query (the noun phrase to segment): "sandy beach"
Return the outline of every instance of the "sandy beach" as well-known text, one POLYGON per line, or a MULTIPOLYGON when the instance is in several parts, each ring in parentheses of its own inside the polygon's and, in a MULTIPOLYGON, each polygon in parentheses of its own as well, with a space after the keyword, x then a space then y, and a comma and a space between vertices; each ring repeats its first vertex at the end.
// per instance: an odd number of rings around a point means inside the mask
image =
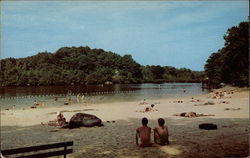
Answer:
POLYGON ((67 141, 74 141, 73 152, 69 157, 85 157, 89 158, 98 157, 140 158, 149 157, 147 158, 195 157, 209 158, 214 157, 247 157, 249 154, 249 90, 231 87, 227 87, 215 91, 226 91, 230 92, 229 97, 224 97, 217 99, 212 98, 213 93, 199 96, 193 96, 169 99, 146 100, 149 104, 139 105, 140 101, 122 102, 95 104, 85 104, 63 105, 59 107, 43 107, 32 109, 27 108, 23 109, 19 109, 1 110, 1 150, 7 149, 67 141), (149 127, 154 128, 157 124, 157 118, 164 118, 169 130, 170 145, 162 146, 156 146, 145 148, 141 148, 135 145, 135 129, 140 126, 142 117, 147 117, 149 120, 149 127), (55 127, 41 125, 41 122, 47 122, 55 119, 57 111, 61 111, 68 121, 76 112, 81 112, 95 115, 102 119, 104 126, 88 128, 84 127, 73 129, 62 129, 55 127), (194 118, 190 118, 173 116, 174 114, 193 111, 199 114, 211 114, 215 116, 206 116, 194 118), (203 130, 199 129, 199 123, 213 123, 218 126, 218 130, 203 130), (136 112, 144 109, 154 103, 157 111, 142 113, 144 112, 136 112), (200 101, 192 101, 192 97, 200 101), (182 100, 182 104, 177 102, 182 100))

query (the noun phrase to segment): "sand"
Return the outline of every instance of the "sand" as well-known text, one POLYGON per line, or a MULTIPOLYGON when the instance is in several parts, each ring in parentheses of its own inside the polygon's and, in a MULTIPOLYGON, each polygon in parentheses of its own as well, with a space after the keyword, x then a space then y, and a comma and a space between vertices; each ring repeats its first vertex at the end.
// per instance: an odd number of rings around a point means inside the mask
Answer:
POLYGON ((81 103, 72 105, 64 105, 57 107, 42 107, 34 109, 19 109, 1 110, 1 150, 7 149, 37 145, 67 141, 74 141, 73 152, 69 157, 118 157, 122 158, 167 157, 245 157, 249 156, 249 90, 231 87, 227 87, 216 91, 222 91, 226 90, 232 92, 231 98, 211 99, 212 93, 204 95, 170 99, 152 100, 146 100, 149 104, 139 105, 139 101, 96 104, 85 104, 81 103), (149 120, 149 126, 153 128, 157 125, 157 119, 160 117, 164 118, 170 133, 170 145, 164 146, 153 145, 153 147, 141 148, 135 145, 135 129, 140 126, 141 118, 146 116, 149 120), (93 114, 102 119, 104 126, 89 128, 83 127, 75 129, 61 129, 56 127, 46 126, 42 126, 40 122, 47 122, 56 118, 56 111, 62 111, 68 121, 72 115, 78 112, 93 114), (201 114, 210 114, 215 115, 193 118, 189 118, 173 116, 173 114, 192 111, 201 114), (198 128, 200 123, 213 123, 218 126, 218 130, 202 130, 198 128), (144 113, 136 111, 144 109, 154 103, 156 111, 144 113), (194 102, 190 100, 193 97, 202 101, 194 102), (209 102, 213 102, 213 105, 203 105, 209 102), (178 101, 183 101, 183 103, 178 103, 178 101))

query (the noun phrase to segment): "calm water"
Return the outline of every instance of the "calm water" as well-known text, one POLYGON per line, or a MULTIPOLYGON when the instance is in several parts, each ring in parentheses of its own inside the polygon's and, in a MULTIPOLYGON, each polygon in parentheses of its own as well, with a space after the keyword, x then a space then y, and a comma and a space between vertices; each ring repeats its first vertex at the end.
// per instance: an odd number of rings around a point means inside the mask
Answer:
POLYGON ((71 96, 73 104, 76 103, 76 94, 84 95, 87 103, 96 103, 124 101, 133 101, 147 99, 174 98, 174 97, 198 95, 208 93, 207 89, 203 89, 201 83, 173 83, 153 84, 150 83, 146 84, 126 84, 104 85, 91 85, 69 86, 50 86, 28 87, 0 87, 0 102, 1 108, 8 108, 14 105, 18 108, 29 107, 33 104, 34 100, 39 101, 44 101, 46 106, 58 106, 63 105, 64 99, 67 94, 71 96), (59 98, 59 102, 53 102, 52 100, 55 96, 59 98))

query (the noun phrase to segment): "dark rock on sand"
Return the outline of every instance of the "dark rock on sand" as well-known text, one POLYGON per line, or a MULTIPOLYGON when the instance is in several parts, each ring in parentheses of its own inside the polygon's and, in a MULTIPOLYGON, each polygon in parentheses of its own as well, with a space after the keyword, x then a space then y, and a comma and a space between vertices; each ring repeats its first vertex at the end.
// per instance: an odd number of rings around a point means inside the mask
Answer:
POLYGON ((216 124, 208 123, 202 123, 204 124, 200 124, 199 127, 200 129, 211 130, 216 130, 217 129, 217 125, 216 124))
POLYGON ((85 127, 102 126, 103 126, 102 121, 102 120, 94 115, 83 113, 75 113, 77 114, 73 115, 69 122, 65 127, 66 128, 72 128, 85 127))

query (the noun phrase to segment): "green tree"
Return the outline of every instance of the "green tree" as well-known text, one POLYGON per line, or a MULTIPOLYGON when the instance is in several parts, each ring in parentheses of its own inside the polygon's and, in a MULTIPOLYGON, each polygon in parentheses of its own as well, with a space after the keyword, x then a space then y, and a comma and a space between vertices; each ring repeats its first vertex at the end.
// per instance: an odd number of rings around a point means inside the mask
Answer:
POLYGON ((248 52, 249 44, 249 39, 248 32, 249 26, 248 22, 241 22, 238 27, 233 27, 229 29, 224 37, 225 41, 225 45, 223 53, 224 57, 223 72, 223 78, 224 82, 229 83, 231 83, 240 86, 248 85, 249 79, 248 81, 249 65, 249 50, 248 52))
POLYGON ((224 37, 225 41, 225 44, 223 48, 216 53, 213 53, 209 58, 205 66, 205 71, 207 76, 209 77, 210 83, 217 85, 217 87, 220 82, 231 84, 238 86, 249 86, 249 75, 248 77, 249 69, 249 62, 248 49, 249 45, 248 34, 248 30, 249 26, 248 22, 243 22, 238 25, 240 26, 235 26, 229 29, 224 37))
POLYGON ((150 67, 151 72, 152 72, 154 80, 155 79, 163 79, 163 75, 165 71, 166 70, 162 67, 158 65, 156 66, 155 67, 154 65, 150 67))
POLYGON ((209 79, 211 85, 218 86, 222 81, 222 68, 221 66, 223 62, 223 60, 222 56, 220 52, 216 52, 218 53, 213 53, 209 58, 207 61, 207 64, 205 66, 205 72, 209 79))
MULTIPOLYGON (((168 81, 173 78, 177 81, 181 81, 184 76, 179 74, 180 71, 172 67, 150 66, 143 66, 137 63, 132 57, 133 56, 127 54, 123 56, 112 52, 107 52, 102 49, 91 49, 87 46, 85 47, 64 47, 59 49, 54 53, 44 52, 40 52, 36 55, 25 58, 16 59, 12 58, 4 59, 0 61, 0 85, 3 86, 13 85, 17 86, 36 85, 55 85, 86 84, 102 84, 108 81, 116 83, 139 83, 143 82, 168 81)), ((187 78, 191 80, 191 77, 187 78)))

